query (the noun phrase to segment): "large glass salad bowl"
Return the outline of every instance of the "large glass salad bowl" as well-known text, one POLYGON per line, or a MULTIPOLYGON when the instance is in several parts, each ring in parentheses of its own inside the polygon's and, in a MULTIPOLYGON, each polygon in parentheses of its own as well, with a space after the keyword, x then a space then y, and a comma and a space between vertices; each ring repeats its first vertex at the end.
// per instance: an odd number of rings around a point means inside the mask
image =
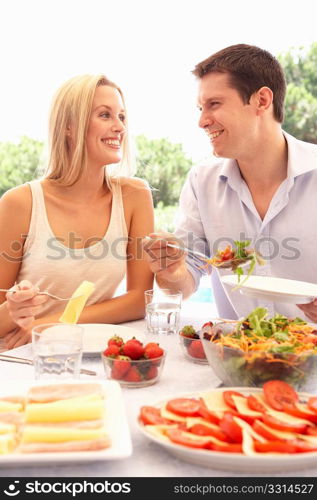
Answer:
POLYGON ((221 322, 214 325, 209 333, 202 331, 200 337, 209 364, 217 376, 226 386, 250 386, 261 387, 265 381, 276 379, 283 380, 289 383, 297 390, 313 392, 317 391, 317 326, 311 325, 299 318, 289 319, 281 315, 277 315, 269 319, 266 308, 257 308, 245 318, 239 321, 221 322))

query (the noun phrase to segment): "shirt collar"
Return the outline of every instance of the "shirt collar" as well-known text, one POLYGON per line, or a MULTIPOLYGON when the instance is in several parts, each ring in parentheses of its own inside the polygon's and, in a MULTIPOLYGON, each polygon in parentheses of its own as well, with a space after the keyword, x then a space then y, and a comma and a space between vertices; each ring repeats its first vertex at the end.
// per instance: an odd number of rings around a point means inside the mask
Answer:
MULTIPOLYGON (((283 131, 283 134, 287 142, 288 148, 288 178, 289 180, 313 170, 317 169, 317 145, 308 143, 299 140, 287 133, 283 131)), ((241 184, 241 174, 236 160, 232 159, 224 159, 219 172, 219 177, 227 181, 231 187, 238 189, 241 184)))
POLYGON ((288 178, 294 178, 298 176, 317 169, 317 146, 314 144, 307 143, 299 140, 284 131, 283 133, 288 145, 288 178))

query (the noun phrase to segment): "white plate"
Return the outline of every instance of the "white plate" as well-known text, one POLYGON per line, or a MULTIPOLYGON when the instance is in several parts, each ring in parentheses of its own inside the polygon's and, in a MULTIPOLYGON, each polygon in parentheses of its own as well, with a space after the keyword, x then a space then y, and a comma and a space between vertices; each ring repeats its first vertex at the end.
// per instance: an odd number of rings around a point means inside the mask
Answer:
MULTIPOLYGON (((290 454, 274 454, 272 453, 259 456, 250 456, 234 453, 219 452, 201 449, 195 449, 175 444, 171 442, 164 441, 148 432, 139 419, 138 426, 142 433, 148 438, 161 446, 165 447, 169 452, 181 460, 198 465, 217 470, 227 470, 237 472, 251 472, 255 473, 283 471, 299 470, 311 467, 317 467, 317 452, 313 452, 290 454)), ((247 395, 253 393, 257 393, 262 392, 262 389, 241 387, 226 387, 225 390, 232 390, 240 392, 247 395)), ((184 397, 199 397, 202 393, 187 393, 173 396, 173 398, 184 397)), ((152 406, 160 407, 169 400, 165 400, 151 405, 152 406)), ((308 394, 298 393, 304 401, 308 396, 308 394)), ((212 390, 222 391, 225 389, 212 389, 212 390)))
MULTIPOLYGON (((301 304, 312 302, 317 296, 317 284, 275 277, 259 276, 250 276, 246 282, 239 288, 240 292, 248 296, 263 300, 270 300, 274 302, 279 302, 301 304)), ((221 277, 221 281, 227 286, 231 288, 238 285, 238 276, 234 275, 228 275, 221 277)))
POLYGON ((122 337, 124 341, 125 341, 135 336, 138 340, 143 341, 146 336, 138 330, 131 327, 121 325, 105 324, 79 324, 84 328, 83 343, 83 352, 87 354, 98 354, 105 350, 107 346, 107 342, 112 336, 116 335, 122 337))
MULTIPOLYGON (((120 459, 128 457, 132 454, 132 447, 130 433, 124 407, 120 385, 115 381, 98 381, 103 387, 105 396, 106 416, 106 427, 110 437, 111 445, 108 449, 93 451, 61 452, 31 453, 15 453, 0 455, 0 467, 14 466, 19 465, 28 466, 67 463, 75 464, 73 463, 89 462, 120 459)), ((46 385, 41 381, 24 381, 6 381, 5 388, 2 385, 0 396, 17 395, 24 395, 31 386, 38 385, 46 385)), ((70 381, 77 384, 88 383, 87 381, 70 381)), ((65 381, 61 382, 49 381, 49 383, 65 383, 65 381)))

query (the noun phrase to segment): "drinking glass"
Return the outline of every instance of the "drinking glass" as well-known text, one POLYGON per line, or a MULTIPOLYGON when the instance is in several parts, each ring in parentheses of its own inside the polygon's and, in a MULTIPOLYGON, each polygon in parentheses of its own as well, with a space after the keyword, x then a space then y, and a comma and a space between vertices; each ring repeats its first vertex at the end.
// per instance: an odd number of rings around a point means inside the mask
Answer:
POLYGON ((33 359, 36 379, 51 379, 56 378, 60 379, 75 378, 79 377, 82 355, 83 328, 79 325, 73 324, 50 323, 36 326, 32 331, 32 341, 33 359))
POLYGON ((174 334, 178 332, 182 297, 182 293, 173 291, 168 289, 153 289, 145 291, 146 316, 147 329, 150 334, 174 334))

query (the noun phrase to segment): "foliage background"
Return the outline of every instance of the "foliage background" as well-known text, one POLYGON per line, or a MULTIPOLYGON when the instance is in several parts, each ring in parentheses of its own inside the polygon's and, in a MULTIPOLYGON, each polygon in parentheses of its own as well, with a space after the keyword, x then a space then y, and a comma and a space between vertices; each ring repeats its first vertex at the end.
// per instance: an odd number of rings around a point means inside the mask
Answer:
MULTIPOLYGON (((193 162, 185 154, 181 144, 174 144, 166 138, 151 139, 141 135, 136 137, 137 159, 137 175, 148 180, 152 190, 156 214, 156 229, 173 231, 174 226, 174 219, 180 191, 186 176, 193 162)), ((300 139, 317 144, 317 42, 314 42, 306 53, 303 48, 292 48, 278 57, 285 71, 287 83, 287 92, 285 106, 285 117, 283 129, 300 139)), ((38 177, 44 162, 43 158, 44 144, 29 137, 22 137, 19 143, 6 142, 0 143, 0 195, 10 188, 38 177)))

